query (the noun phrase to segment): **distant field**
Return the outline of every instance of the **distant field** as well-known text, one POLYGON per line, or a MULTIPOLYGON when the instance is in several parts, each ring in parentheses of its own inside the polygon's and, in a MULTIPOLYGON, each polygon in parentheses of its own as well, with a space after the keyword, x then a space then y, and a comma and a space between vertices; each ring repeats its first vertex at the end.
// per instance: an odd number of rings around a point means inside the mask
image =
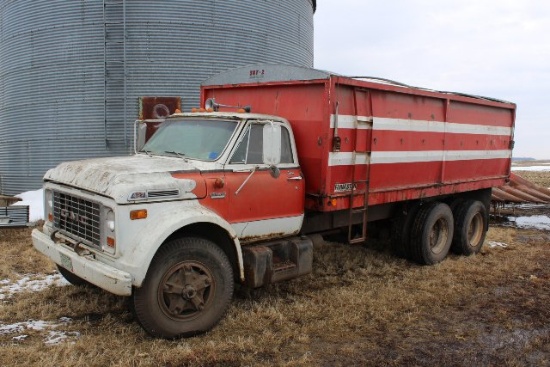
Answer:
POLYGON ((515 166, 525 166, 544 165, 550 165, 550 160, 517 160, 519 161, 514 161, 511 163, 515 166))
POLYGON ((538 185, 545 187, 550 188, 550 160, 543 160, 541 161, 528 161, 514 162, 513 165, 514 173, 538 185), (536 167, 541 167, 548 166, 548 171, 529 171, 528 169, 535 166, 536 167), (526 170, 522 170, 523 167, 526 170))

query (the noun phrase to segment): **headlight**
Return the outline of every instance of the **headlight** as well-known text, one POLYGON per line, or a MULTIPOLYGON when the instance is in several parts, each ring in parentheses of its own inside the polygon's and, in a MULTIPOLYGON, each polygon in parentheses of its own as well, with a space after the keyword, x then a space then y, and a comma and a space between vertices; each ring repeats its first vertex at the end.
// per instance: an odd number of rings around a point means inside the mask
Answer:
POLYGON ((114 211, 112 209, 105 207, 104 210, 104 226, 103 243, 102 247, 104 251, 110 254, 115 254, 116 250, 116 220, 114 211))
POLYGON ((109 209, 106 215, 106 224, 108 229, 112 232, 114 232, 116 227, 115 226, 115 215, 113 211, 109 209))

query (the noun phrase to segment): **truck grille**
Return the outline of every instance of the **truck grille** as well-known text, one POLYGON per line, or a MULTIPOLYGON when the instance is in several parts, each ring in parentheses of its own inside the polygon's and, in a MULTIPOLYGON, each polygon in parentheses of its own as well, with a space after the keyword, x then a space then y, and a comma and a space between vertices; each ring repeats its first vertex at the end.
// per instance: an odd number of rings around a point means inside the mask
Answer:
POLYGON ((82 198, 59 192, 53 192, 53 205, 54 225, 60 232, 78 240, 88 245, 100 246, 100 204, 93 202, 82 198))

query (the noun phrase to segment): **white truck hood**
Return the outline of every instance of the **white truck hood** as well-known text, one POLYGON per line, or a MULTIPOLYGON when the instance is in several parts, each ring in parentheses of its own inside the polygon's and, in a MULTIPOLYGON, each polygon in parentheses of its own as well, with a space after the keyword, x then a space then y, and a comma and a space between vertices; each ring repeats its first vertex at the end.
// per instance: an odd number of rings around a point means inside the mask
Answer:
MULTIPOLYGON (((130 202, 129 195, 134 192, 141 191, 160 193, 165 192, 172 193, 170 199, 192 199, 198 196, 192 191, 199 185, 205 185, 198 171, 194 166, 180 158, 162 157, 139 155, 121 157, 92 159, 79 161, 65 162, 50 170, 44 175, 44 180, 55 182, 86 190, 113 198, 117 203, 126 204, 130 202), (190 172, 190 178, 174 178, 171 172, 190 172), (175 190, 179 193, 174 196, 175 190)), ((205 190, 198 190, 199 193, 205 190)))

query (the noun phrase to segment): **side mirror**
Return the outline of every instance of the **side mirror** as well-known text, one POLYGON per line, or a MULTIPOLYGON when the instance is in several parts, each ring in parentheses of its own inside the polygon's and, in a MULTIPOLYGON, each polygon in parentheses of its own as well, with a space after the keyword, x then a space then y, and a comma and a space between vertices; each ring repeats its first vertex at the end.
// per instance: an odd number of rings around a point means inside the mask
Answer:
POLYGON ((281 157, 281 126, 271 123, 266 123, 263 128, 263 159, 265 164, 272 165, 276 165, 280 163, 281 157))

